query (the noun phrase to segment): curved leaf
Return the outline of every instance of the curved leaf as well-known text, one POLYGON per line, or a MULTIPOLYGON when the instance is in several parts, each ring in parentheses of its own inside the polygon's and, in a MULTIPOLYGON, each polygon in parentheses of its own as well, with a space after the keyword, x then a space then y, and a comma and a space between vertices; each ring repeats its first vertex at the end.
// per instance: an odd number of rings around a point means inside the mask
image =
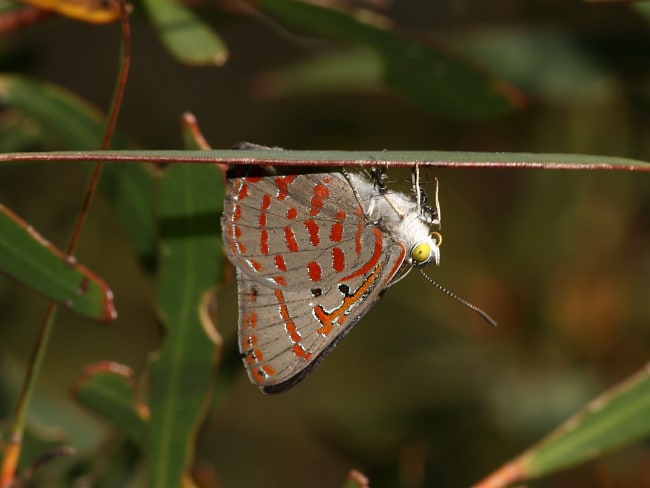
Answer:
POLYGON ((181 2, 170 0, 145 0, 144 4, 148 11, 150 17, 168 51, 178 60, 184 63, 192 65, 223 65, 228 57, 228 51, 225 44, 212 28, 203 22, 181 2))
POLYGON ((597 457, 650 435, 650 362, 641 371, 592 402, 538 444, 504 466, 475 486, 479 488, 495 488, 508 486, 513 483, 550 474, 570 466, 597 457))
POLYGON ((481 119, 502 115, 510 112, 524 104, 523 94, 507 83, 478 69, 455 53, 448 47, 438 46, 432 47, 408 38, 387 27, 382 20, 369 21, 370 15, 362 16, 302 1, 288 0, 260 0, 258 5, 273 15, 300 28, 345 41, 364 45, 374 49, 382 60, 385 80, 389 85, 418 106, 449 117, 459 119, 471 118, 481 119))
POLYGON ((113 294, 105 282, 98 276, 84 266, 76 262, 74 258, 66 255, 41 236, 28 224, 0 203, 0 271, 22 283, 50 299, 55 301, 80 314, 98 321, 107 322, 114 320, 117 315, 113 303, 113 294))
POLYGON ((117 426, 124 435, 130 438, 142 449, 146 444, 147 428, 146 422, 138 408, 135 387, 132 370, 126 366, 111 362, 104 362, 86 368, 84 375, 75 386, 74 395, 79 401, 117 426))

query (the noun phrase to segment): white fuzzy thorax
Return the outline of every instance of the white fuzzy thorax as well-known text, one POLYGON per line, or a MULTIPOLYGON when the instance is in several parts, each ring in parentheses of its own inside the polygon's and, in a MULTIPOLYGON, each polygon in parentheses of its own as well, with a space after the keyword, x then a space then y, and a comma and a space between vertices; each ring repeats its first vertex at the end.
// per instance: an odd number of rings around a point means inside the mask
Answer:
POLYGON ((408 254, 407 259, 412 262, 410 252, 418 244, 425 242, 429 244, 432 252, 432 261, 438 265, 440 260, 440 251, 435 239, 431 235, 431 230, 429 225, 424 219, 415 199, 400 192, 389 190, 383 194, 376 188, 374 184, 359 174, 349 174, 349 180, 356 190, 365 213, 371 222, 375 223, 396 241, 404 243, 408 254))

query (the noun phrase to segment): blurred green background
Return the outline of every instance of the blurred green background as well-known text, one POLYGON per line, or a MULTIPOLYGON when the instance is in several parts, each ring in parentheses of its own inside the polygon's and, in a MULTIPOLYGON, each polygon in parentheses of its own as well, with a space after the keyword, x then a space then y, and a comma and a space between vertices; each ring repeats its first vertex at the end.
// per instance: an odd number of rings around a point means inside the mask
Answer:
MULTIPOLYGON (((646 175, 617 172, 446 169, 427 172, 428 179, 439 178, 444 240, 441 267, 428 271, 437 281, 484 309, 500 323, 496 330, 413 274, 393 288, 319 368, 300 386, 280 396, 265 396, 249 383, 241 366, 231 392, 209 413, 195 456, 225 486, 339 486, 351 467, 369 475, 372 487, 468 486, 535 442, 595 396, 635 372, 648 360, 650 345, 650 185, 646 175)), ((273 74, 326 54, 348 50, 346 45, 297 30, 262 13, 243 15, 207 2, 196 2, 202 17, 214 25, 230 49, 230 60, 221 68, 182 66, 167 53, 137 4, 133 22, 133 64, 119 125, 120 132, 142 148, 181 148, 180 114, 193 111, 212 147, 225 149, 242 140, 294 149, 382 149, 556 152, 572 152, 650 159, 650 9, 621 3, 603 5, 574 1, 403 0, 377 9, 407 33, 427 43, 443 43, 514 84, 528 96, 527 109, 477 122, 439 116, 387 90, 350 85, 346 89, 270 90, 273 74)), ((107 358, 125 363, 140 373, 161 339, 152 304, 156 285, 143 267, 127 234, 105 199, 97 198, 77 257, 107 280, 115 293, 120 318, 110 326, 95 325, 61 310, 32 413, 40 438, 63 439, 89 452, 104 440, 105 425, 79 407, 67 394, 84 366, 107 358)), ((63 86, 104 110, 110 102, 115 80, 120 32, 117 26, 92 26, 57 18, 0 38, 0 65, 3 71, 15 71, 63 86)), ((78 164, 33 164, 1 168, 0 199, 57 245, 66 243, 83 194, 88 168, 78 164)), ((0 277, 0 418, 9 418, 46 301, 0 277)), ((650 486, 650 446, 647 442, 529 485, 535 487, 650 486)), ((226 358, 235 354, 236 290, 232 284, 220 295, 220 329, 227 342, 226 358)), ((407 179, 408 172, 394 171, 390 180, 407 179)))

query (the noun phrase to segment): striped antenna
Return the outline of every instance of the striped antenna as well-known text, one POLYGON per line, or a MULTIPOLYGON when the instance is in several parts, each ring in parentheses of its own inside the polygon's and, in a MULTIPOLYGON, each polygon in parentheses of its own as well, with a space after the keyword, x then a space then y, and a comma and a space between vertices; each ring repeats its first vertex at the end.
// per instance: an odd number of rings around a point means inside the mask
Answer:
POLYGON ((455 300, 459 302, 479 315, 491 326, 496 327, 497 325, 496 321, 492 318, 483 310, 457 295, 448 289, 444 287, 427 275, 422 268, 417 268, 423 276, 429 283, 455 300))

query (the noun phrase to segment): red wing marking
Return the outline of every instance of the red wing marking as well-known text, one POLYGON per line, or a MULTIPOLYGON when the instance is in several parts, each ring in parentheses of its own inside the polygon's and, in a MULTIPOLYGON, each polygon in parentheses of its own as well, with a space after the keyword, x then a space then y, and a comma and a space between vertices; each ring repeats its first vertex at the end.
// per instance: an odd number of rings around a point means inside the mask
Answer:
POLYGON ((310 213, 313 216, 317 216, 323 208, 325 201, 330 197, 330 193, 326 186, 321 184, 317 184, 314 188, 314 194, 311 200, 311 204, 310 213))
POLYGON ((364 224, 359 224, 357 230, 355 238, 356 244, 356 245, 355 249, 358 256, 362 255, 361 254, 362 246, 361 239, 363 232, 364 228, 364 224))
MULTIPOLYGON (((323 336, 326 336, 330 334, 334 327, 331 321, 329 321, 317 329, 317 333, 323 336)), ((319 307, 313 310, 315 310, 317 315, 319 314, 317 310, 319 307)), ((325 314, 324 310, 322 313, 325 314)), ((319 316, 319 320, 321 320, 320 318, 319 316)))
POLYGON ((341 242, 344 228, 342 223, 340 222, 334 222, 331 227, 330 240, 333 242, 341 242))
POLYGON ((253 350, 247 351, 247 359, 250 365, 254 366, 255 365, 262 361, 264 356, 261 350, 259 349, 255 349, 253 350))
POLYGON ((276 276, 272 278, 275 283, 280 286, 287 286, 287 281, 285 277, 283 276, 276 276))
POLYGON ((258 368, 251 370, 256 380, 261 383, 265 382, 271 376, 277 374, 274 368, 268 364, 264 364, 258 368))
POLYGON ((338 211, 335 217, 336 221, 332 224, 331 228, 330 239, 333 242, 339 242, 342 240, 343 232, 344 228, 343 223, 347 216, 346 211, 338 211))
POLYGON ((264 211, 268 210, 271 204, 271 196, 267 194, 266 193, 263 197, 262 203, 261 210, 264 211))
POLYGON ((256 301, 257 297, 257 289, 253 287, 249 287, 243 292, 242 293, 247 300, 252 303, 256 301))
MULTIPOLYGON (((248 190, 248 184, 241 182, 240 188, 236 191, 235 192, 235 198, 240 201, 244 199, 249 195, 248 190)), ((242 180, 238 180, 236 181, 240 181, 242 180)))
POLYGON ((261 232, 260 238, 261 252, 264 255, 268 255, 269 251, 269 234, 268 230, 264 229, 261 232))
POLYGON ((240 242, 238 238, 241 234, 241 229, 237 226, 233 224, 229 226, 230 247, 233 255, 242 254, 246 254, 246 249, 245 245, 240 242))
POLYGON ((301 357, 306 360, 309 360, 312 356, 300 343, 302 338, 293 320, 292 319, 284 298, 282 291, 276 289, 275 294, 280 306, 280 316, 285 323, 285 327, 290 339, 294 344, 292 350, 297 357, 301 357))
POLYGON ((241 216, 241 209, 240 205, 236 204, 233 207, 233 215, 232 219, 233 221, 237 221, 240 220, 241 216))
POLYGON ((282 271, 287 271, 287 268, 286 263, 282 255, 276 255, 274 259, 275 260, 275 264, 278 269, 282 271))
MULTIPOLYGON (((383 250, 383 236, 381 231, 378 227, 373 227, 373 232, 375 236, 375 246, 373 255, 369 261, 362 267, 350 275, 343 278, 342 277, 342 281, 346 281, 358 276, 365 274, 368 272, 376 265, 380 258, 383 250)), ((358 246, 360 246, 360 239, 358 239, 358 246)))
POLYGON ((335 271, 340 273, 345 270, 345 256, 343 250, 337 247, 332 249, 332 267, 335 271))
POLYGON ((402 243, 399 243, 401 249, 400 254, 395 264, 386 278, 384 282, 384 284, 388 283, 395 275, 398 271, 403 263, 406 253, 406 249, 402 243))
POLYGON ((289 185, 297 178, 297 175, 289 175, 285 176, 279 176, 275 178, 276 185, 279 191, 278 194, 277 199, 281 201, 286 199, 289 195, 288 190, 289 185))
POLYGON ((292 350, 296 356, 301 357, 306 361, 312 358, 312 353, 310 353, 300 344, 295 344, 292 349, 292 350))
POLYGON ((321 267, 317 262, 313 261, 311 261, 308 265, 308 270, 310 278, 313 282, 317 282, 321 280, 322 276, 322 271, 321 267))
POLYGON ((250 177, 246 177, 246 181, 250 182, 251 183, 258 183, 264 178, 260 176, 259 177, 249 176, 250 177))
POLYGON ((295 208, 292 207, 287 210, 287 218, 290 220, 292 220, 296 218, 298 214, 298 212, 296 208, 295 208))
POLYGON ((262 268, 262 266, 260 262, 252 259, 250 259, 249 262, 251 266, 256 272, 260 272, 262 268))
POLYGON ((248 329, 252 329, 256 327, 257 327, 258 321, 258 317, 256 312, 252 311, 252 312, 244 314, 242 322, 245 324, 245 328, 248 329))
POLYGON ((347 312, 375 286, 376 282, 380 275, 383 268, 383 264, 379 264, 375 269, 367 278, 359 288, 351 295, 345 296, 342 304, 336 309, 330 312, 326 312, 320 304, 313 309, 317 319, 322 325, 316 332, 325 336, 331 332, 335 321, 339 325, 343 325, 347 317, 347 312))
POLYGON ((320 243, 320 239, 319 234, 320 226, 313 220, 309 219, 305 221, 305 225, 308 231, 309 236, 311 242, 314 247, 317 247, 320 243))
POLYGON ((284 229, 286 243, 288 248, 291 252, 295 252, 299 251, 299 246, 294 233, 290 226, 286 226, 284 229))
POLYGON ((230 230, 229 235, 230 239, 229 241, 231 250, 233 255, 235 255, 239 252, 235 241, 232 235, 232 228, 230 228, 230 230))

